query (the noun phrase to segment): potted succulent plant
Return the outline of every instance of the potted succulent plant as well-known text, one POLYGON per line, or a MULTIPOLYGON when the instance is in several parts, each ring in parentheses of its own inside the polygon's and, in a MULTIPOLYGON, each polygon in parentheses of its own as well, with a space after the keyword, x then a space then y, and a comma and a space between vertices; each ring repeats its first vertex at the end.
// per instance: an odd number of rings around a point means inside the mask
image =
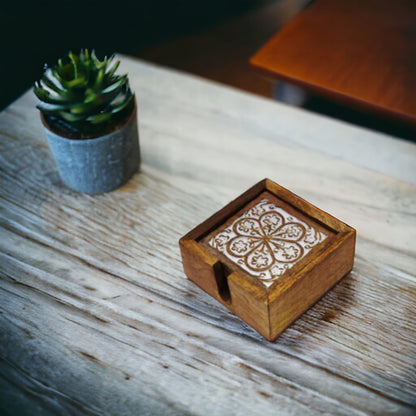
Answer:
POLYGON ((116 75, 119 61, 114 63, 112 57, 99 60, 93 50, 90 54, 86 48, 78 55, 70 52, 64 60, 59 59, 57 65, 46 69, 40 81, 35 83, 34 92, 40 101, 37 107, 40 111, 41 119, 44 126, 49 145, 54 155, 62 180, 70 187, 81 192, 92 193, 101 193, 110 191, 121 186, 139 169, 140 163, 137 123, 137 106, 135 96, 130 87, 127 75, 116 75))

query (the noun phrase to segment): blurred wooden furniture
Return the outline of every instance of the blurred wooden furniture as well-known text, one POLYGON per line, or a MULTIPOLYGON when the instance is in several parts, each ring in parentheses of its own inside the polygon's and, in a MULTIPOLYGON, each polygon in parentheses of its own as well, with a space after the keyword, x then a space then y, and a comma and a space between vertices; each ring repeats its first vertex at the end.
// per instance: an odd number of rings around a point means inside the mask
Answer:
POLYGON ((416 3, 412 0, 317 0, 276 35, 250 59, 253 65, 280 79, 300 86, 312 92, 357 109, 366 111, 416 127, 416 3))
POLYGON ((332 414, 354 416, 365 414, 410 415, 415 411, 416 301, 416 179, 415 175, 416 145, 352 126, 196 78, 122 56, 121 73, 127 72, 137 96, 143 168, 125 187, 107 194, 92 196, 73 192, 62 185, 46 142, 31 90, 0 114, 0 264, 0 414, 5 415, 274 415, 311 415, 332 414), (357 229, 357 243, 354 269, 271 344, 185 277, 178 244, 179 238, 264 176, 270 178, 357 229))

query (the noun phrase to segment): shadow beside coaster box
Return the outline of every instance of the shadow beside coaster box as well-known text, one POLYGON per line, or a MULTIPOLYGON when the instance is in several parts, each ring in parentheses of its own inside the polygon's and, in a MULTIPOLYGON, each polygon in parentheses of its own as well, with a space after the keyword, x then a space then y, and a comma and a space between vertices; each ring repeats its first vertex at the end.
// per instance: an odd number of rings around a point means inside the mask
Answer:
POLYGON ((353 268, 356 234, 354 229, 268 179, 264 179, 187 234, 179 241, 185 273, 187 277, 242 319, 270 341, 275 340, 283 330, 312 305, 353 268))

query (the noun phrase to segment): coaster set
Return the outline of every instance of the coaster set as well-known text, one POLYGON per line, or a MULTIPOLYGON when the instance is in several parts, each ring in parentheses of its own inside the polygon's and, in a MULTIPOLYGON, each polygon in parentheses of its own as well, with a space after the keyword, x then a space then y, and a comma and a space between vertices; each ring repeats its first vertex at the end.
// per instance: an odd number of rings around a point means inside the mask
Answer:
POLYGON ((270 341, 275 340, 283 330, 321 297, 346 274, 353 268, 356 231, 352 228, 269 180, 264 179, 191 231, 179 241, 186 275, 206 292, 223 304, 270 341))

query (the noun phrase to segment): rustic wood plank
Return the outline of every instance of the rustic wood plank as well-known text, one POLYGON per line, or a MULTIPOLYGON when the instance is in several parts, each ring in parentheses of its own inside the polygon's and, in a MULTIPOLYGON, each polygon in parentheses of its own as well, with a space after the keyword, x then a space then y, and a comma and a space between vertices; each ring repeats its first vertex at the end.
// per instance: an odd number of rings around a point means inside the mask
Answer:
POLYGON ((414 414, 415 405, 415 343, 416 327, 413 310, 416 302, 416 193, 414 172, 415 146, 186 76, 123 57, 123 69, 129 72, 138 97, 143 169, 124 188, 110 194, 93 196, 79 194, 62 186, 44 138, 31 94, 26 94, 0 115, 1 145, 0 312, 0 387, 7 404, 0 411, 12 415, 13 406, 31 406, 41 414, 219 414, 252 415, 293 414, 414 414), (184 277, 177 239, 264 176, 272 179, 357 229, 356 261, 353 271, 304 315, 289 327, 275 343, 268 342, 184 277), (392 154, 387 164, 386 154, 370 151, 376 140, 392 154))

